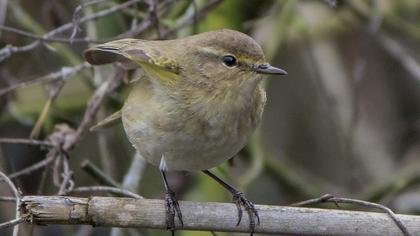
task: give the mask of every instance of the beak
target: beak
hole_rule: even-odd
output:
[[[287,72],[285,70],[278,68],[274,67],[267,63],[265,63],[257,66],[256,71],[257,73],[266,74],[286,75],[287,75]]]

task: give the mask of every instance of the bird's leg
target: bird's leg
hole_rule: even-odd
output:
[[[171,229],[172,235],[173,236],[175,232],[175,214],[176,214],[180,222],[182,227],[183,227],[183,223],[181,211],[179,206],[178,201],[175,196],[175,194],[170,188],[167,180],[166,173],[164,170],[160,170],[164,184],[165,190],[165,196],[166,206],[165,204],[166,212],[166,219],[167,229]]]
[[[249,216],[250,224],[251,236],[253,235],[255,228],[256,224],[256,220],[259,226],[260,222],[258,212],[255,208],[253,203],[247,199],[245,198],[244,194],[233,187],[233,186],[226,182],[221,179],[208,170],[203,170],[203,174],[204,173],[212,178],[220,184],[226,189],[232,193],[233,197],[233,201],[236,205],[238,210],[238,220],[237,225],[239,225],[241,221],[243,212],[242,211],[242,207],[244,207],[247,212]]]

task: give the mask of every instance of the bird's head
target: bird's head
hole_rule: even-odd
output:
[[[271,74],[286,75],[287,73],[283,70],[272,66],[266,62],[263,51],[258,43],[253,39],[247,35],[237,31],[224,29],[222,30],[212,31],[188,37],[183,39],[183,45],[185,53],[183,57],[187,62],[183,63],[191,66],[184,68],[187,71],[200,74],[209,80],[218,81],[228,80],[233,81],[236,79],[257,79],[261,77],[257,74]]]

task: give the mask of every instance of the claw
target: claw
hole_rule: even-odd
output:
[[[176,228],[175,223],[175,216],[176,214],[178,218],[182,228],[184,225],[182,218],[182,214],[180,209],[179,204],[175,196],[175,194],[169,187],[165,171],[166,166],[164,156],[162,156],[161,165],[160,164],[161,169],[160,170],[164,184],[165,189],[166,191],[165,195],[165,199],[166,205],[165,204],[166,212],[166,221],[167,229],[171,230],[171,232],[172,236],[174,236]]]
[[[247,199],[245,198],[243,193],[238,191],[239,192],[234,193],[233,196],[233,201],[236,205],[238,209],[238,218],[237,227],[240,223],[243,215],[242,207],[246,210],[249,216],[250,224],[251,236],[254,234],[256,224],[255,222],[255,218],[257,221],[257,225],[260,225],[260,219],[258,213],[258,212],[255,208],[253,203]]]
[[[175,216],[176,214],[183,228],[184,223],[183,225],[182,215],[178,202],[173,191],[167,191],[165,195],[166,207],[166,218],[167,230],[171,230],[172,236],[174,236],[176,227],[175,226]]]
[[[237,190],[231,185],[221,179],[208,170],[203,170],[203,174],[204,173],[212,178],[233,194],[233,201],[236,205],[238,210],[238,216],[237,227],[240,223],[243,215],[243,212],[242,207],[244,207],[248,214],[249,215],[250,223],[251,236],[254,234],[256,224],[255,223],[255,218],[257,219],[257,223],[259,226],[260,222],[260,219],[257,211],[254,206],[252,202],[251,202],[245,198],[243,193]]]
[[[243,212],[241,205],[241,203],[239,199],[234,196],[233,198],[233,202],[234,202],[237,208],[238,212],[238,220],[236,226],[239,226],[240,223],[242,218]]]

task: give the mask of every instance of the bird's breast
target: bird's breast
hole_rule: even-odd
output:
[[[182,170],[201,170],[211,168],[234,156],[237,152],[245,146],[250,136],[260,121],[265,103],[265,92],[258,87],[254,98],[248,100],[249,103],[237,104],[229,108],[209,101],[200,105],[198,102],[187,105],[162,93],[151,87],[150,83],[142,82],[132,91],[123,108],[122,118],[125,130],[130,141],[133,145],[147,161],[157,166],[164,157],[169,169]]]

